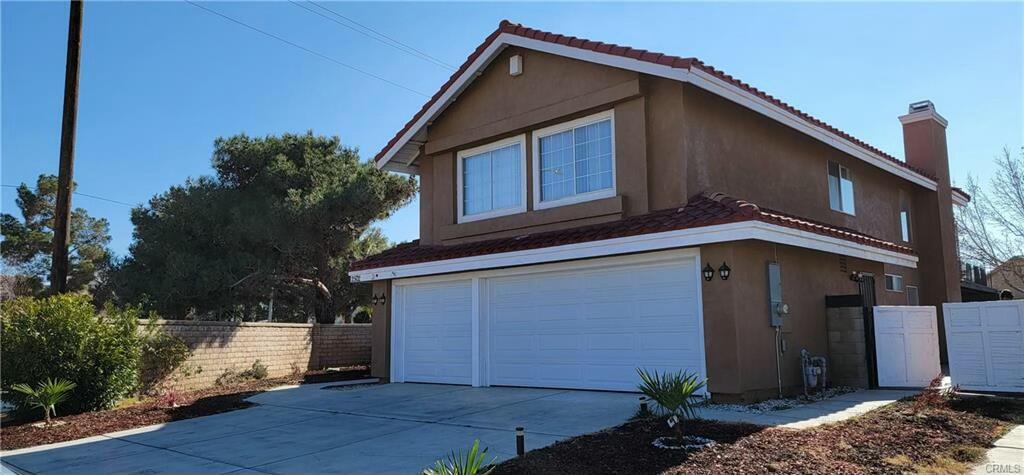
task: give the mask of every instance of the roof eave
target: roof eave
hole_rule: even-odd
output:
[[[810,122],[788,110],[753,93],[736,86],[708,71],[714,69],[699,66],[696,61],[684,60],[670,64],[659,63],[587,49],[572,45],[529,38],[506,30],[501,26],[474,53],[461,68],[449,85],[432,98],[414,120],[401,132],[397,140],[384,149],[377,160],[377,168],[383,168],[396,157],[405,157],[409,152],[402,153],[408,141],[423,133],[427,124],[432,121],[452,103],[503,49],[510,45],[529,49],[690,83],[784,124],[886,171],[930,190],[937,190],[937,182],[833,131]]]

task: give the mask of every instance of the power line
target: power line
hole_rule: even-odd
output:
[[[455,71],[457,68],[452,65],[413,47],[372,28],[362,24],[323,5],[311,0],[307,0],[307,3],[311,4],[331,14],[357,26],[362,29],[358,29],[348,24],[337,20],[310,8],[302,4],[296,0],[289,0],[289,2],[298,7],[320,16],[348,29],[356,32],[381,43],[396,49],[429,62],[450,71]]]
[[[421,96],[429,98],[431,96],[354,66],[348,64],[329,56],[293,42],[281,37],[211,9],[190,0],[184,0],[186,3],[254,31],[326,60],[348,69],[378,80]]]
[[[90,198],[100,200],[117,204],[134,208],[138,205],[125,202],[102,197],[100,196],[74,191],[73,194]],[[20,188],[16,185],[4,184],[0,186],[10,188]]]

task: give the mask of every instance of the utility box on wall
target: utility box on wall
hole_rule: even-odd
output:
[[[767,265],[767,270],[769,290],[769,299],[770,325],[773,327],[781,327],[783,323],[783,318],[788,312],[788,306],[782,300],[781,270],[777,262],[769,262]]]

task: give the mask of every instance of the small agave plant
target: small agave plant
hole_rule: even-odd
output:
[[[485,475],[489,474],[493,471],[493,467],[496,457],[487,463],[487,453],[488,449],[479,450],[479,441],[475,440],[469,451],[465,453],[453,451],[447,458],[436,461],[434,467],[423,470],[423,475]]]
[[[56,416],[55,409],[56,405],[66,400],[70,393],[76,386],[76,384],[65,379],[53,380],[48,378],[46,381],[40,382],[38,386],[34,389],[27,384],[16,384],[11,386],[11,390],[24,394],[24,399],[22,405],[34,408],[39,408],[43,410],[45,423],[47,426],[51,425],[51,416]]]
[[[643,394],[656,403],[656,410],[659,414],[668,416],[667,423],[676,433],[675,440],[670,442],[667,437],[662,437],[654,441],[654,445],[662,448],[683,449],[692,449],[711,444],[709,439],[693,436],[684,436],[683,427],[686,420],[695,418],[697,410],[694,394],[704,388],[707,380],[699,378],[696,374],[685,372],[651,372],[638,368],[637,371],[642,381],[638,388]]]

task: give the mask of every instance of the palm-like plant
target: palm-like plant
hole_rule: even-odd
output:
[[[423,475],[487,475],[493,471],[493,465],[496,457],[489,462],[485,462],[488,449],[479,450],[479,441],[475,440],[470,450],[464,454],[461,451],[457,453],[453,452],[445,459],[436,461],[434,467],[424,470]],[[491,466],[485,471],[481,472],[481,468]]]
[[[76,386],[76,384],[65,379],[54,380],[48,379],[39,383],[35,390],[27,384],[16,384],[11,386],[11,389],[24,395],[23,405],[34,408],[42,408],[46,424],[49,425],[51,421],[51,415],[56,416],[55,406],[67,399],[70,393]]]
[[[706,379],[701,379],[695,374],[687,372],[650,372],[638,367],[637,371],[642,381],[638,388],[641,392],[656,403],[656,411],[669,416],[668,423],[670,427],[675,429],[678,439],[683,440],[683,422],[687,419],[693,418],[696,414],[696,406],[692,396],[706,385]]]

